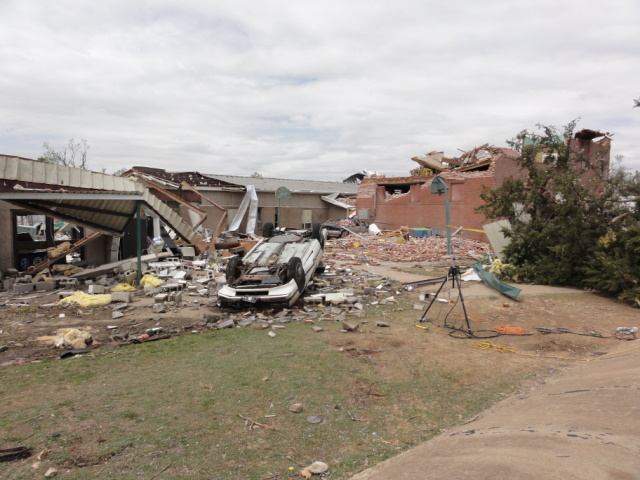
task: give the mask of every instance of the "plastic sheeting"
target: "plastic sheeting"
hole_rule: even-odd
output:
[[[521,291],[522,290],[502,282],[493,274],[484,270],[482,263],[477,263],[471,266],[480,278],[482,282],[486,285],[511,298],[516,299]]]
[[[242,221],[247,211],[249,210],[245,233],[252,234],[255,232],[258,209],[258,197],[254,186],[249,184],[246,188],[246,193],[239,207],[235,216],[232,221],[228,231],[235,232],[239,230]]]

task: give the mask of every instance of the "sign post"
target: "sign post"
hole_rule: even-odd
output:
[[[450,212],[448,192],[448,187],[442,178],[437,176],[432,180],[431,187],[431,194],[444,194],[445,200],[445,209],[447,240],[447,256],[452,254],[451,240],[450,221]]]

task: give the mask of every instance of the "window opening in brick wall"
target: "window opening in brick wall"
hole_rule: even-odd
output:
[[[463,183],[454,183],[450,185],[451,196],[450,199],[451,202],[463,202],[464,200],[464,194],[463,196],[464,188],[463,189],[464,185]]]
[[[410,190],[411,184],[406,184],[408,185],[386,185],[384,186],[386,195],[387,194],[397,194],[408,193]]]

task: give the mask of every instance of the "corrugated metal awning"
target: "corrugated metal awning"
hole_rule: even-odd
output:
[[[122,236],[125,227],[135,215],[138,202],[142,202],[156,212],[177,234],[191,243],[195,243],[201,240],[194,230],[164,203],[154,196],[142,185],[132,180],[70,167],[49,164],[23,158],[0,155],[0,199],[27,210],[87,227],[109,235]]]
[[[63,192],[39,192],[27,190],[11,192],[0,192],[0,199],[24,209],[80,225],[111,235],[121,236],[126,226],[136,213],[136,203],[143,200],[142,194],[112,194],[108,192],[95,193]]]
[[[122,178],[81,169],[51,164],[12,156],[0,155],[0,199],[24,209],[81,225],[107,234],[120,236],[136,211],[136,203],[143,200],[144,188],[135,182]]]

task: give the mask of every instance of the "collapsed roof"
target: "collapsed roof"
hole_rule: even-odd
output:
[[[411,158],[424,168],[429,169],[435,172],[476,170],[490,165],[495,155],[503,154],[503,149],[487,144],[481,146],[465,152],[458,157],[446,157],[443,152],[431,152],[422,156]]]

